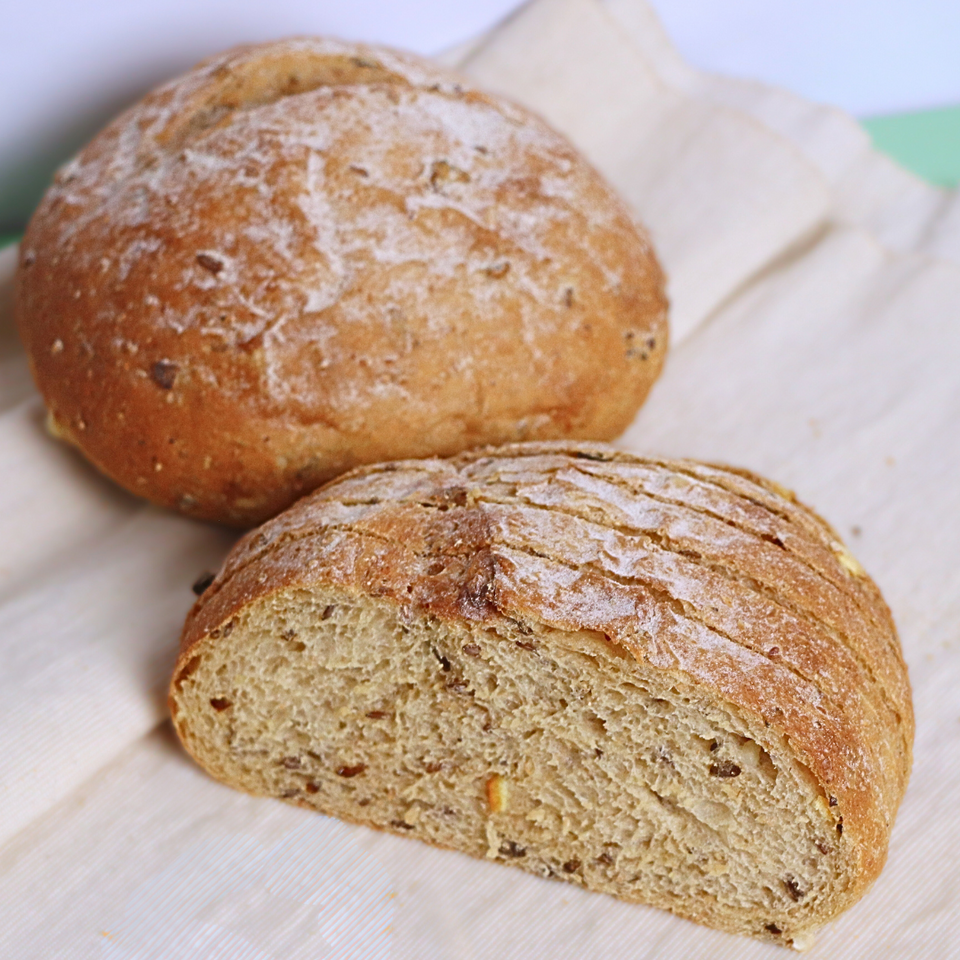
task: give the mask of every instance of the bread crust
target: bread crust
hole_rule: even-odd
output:
[[[54,430],[126,489],[195,517],[246,527],[272,516],[307,491],[358,464],[402,457],[450,454],[482,443],[568,437],[611,439],[626,428],[659,373],[667,344],[665,281],[648,239],[610,187],[565,140],[534,115],[412,55],[331,40],[303,38],[227,51],[158,89],[113,122],[59,172],[23,238],[15,312]]]
[[[895,815],[906,787],[912,759],[913,715],[908,677],[891,615],[877,588],[828,525],[781,487],[745,471],[693,462],[642,458],[601,445],[557,442],[482,449],[451,458],[391,463],[359,469],[317,491],[238,543],[215,582],[198,600],[185,625],[170,694],[175,718],[177,688],[249,604],[286,589],[324,585],[390,602],[413,615],[427,614],[456,623],[522,620],[565,630],[590,630],[626,655],[708,692],[755,726],[782,734],[818,786],[822,808],[835,822],[842,869],[835,886],[810,910],[813,929],[859,900],[883,867]],[[704,921],[703,917],[678,905],[677,912]]]

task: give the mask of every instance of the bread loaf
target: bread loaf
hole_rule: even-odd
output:
[[[744,471],[692,462],[643,459],[599,444],[518,444],[440,459],[392,463],[361,469],[321,489],[241,541],[188,617],[169,697],[176,728],[187,749],[214,777],[235,787],[658,907],[719,929],[801,946],[819,926],[858,900],[880,871],[911,764],[913,718],[907,674],[890,614],[874,584],[828,525],[782,488]]]
[[[17,284],[18,324],[55,433],[77,445],[96,466],[133,492],[193,516],[243,526],[263,521],[314,487],[355,465],[400,457],[450,454],[482,443],[543,438],[613,438],[627,427],[659,372],[668,340],[663,276],[647,239],[613,191],[564,139],[535,116],[417,57],[368,46],[306,38],[240,48],[217,56],[155,91],[112,123],[59,172],[24,237]]]

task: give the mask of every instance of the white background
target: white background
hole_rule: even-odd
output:
[[[836,104],[859,117],[960,104],[960,0],[650,0],[681,53],[692,64],[715,71],[749,77],[788,88],[812,100]]]
[[[309,32],[380,41],[430,54],[485,30],[517,5],[517,0],[167,0],[137,3],[125,0],[1,0],[3,13],[0,29],[0,233],[15,230],[30,211],[54,167],[73,152],[120,107],[156,83],[214,51],[239,42]],[[652,0],[680,51],[695,65],[779,84],[813,99],[834,103],[860,116],[960,102],[960,0]]]

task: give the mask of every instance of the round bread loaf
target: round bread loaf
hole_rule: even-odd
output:
[[[891,616],[876,587],[829,526],[783,488],[743,471],[691,462],[639,458],[598,444],[519,444],[455,457],[370,466],[333,482],[242,539],[187,619],[170,695],[175,727],[188,750],[213,776],[233,786],[663,908],[709,925],[783,944],[804,945],[819,926],[858,900],[880,872],[911,765],[913,716],[908,678]]]
[[[667,342],[664,279],[647,239],[610,187],[563,138],[526,110],[470,88],[459,78],[408,54],[323,39],[306,38],[239,48],[211,59],[152,93],[117,119],[59,172],[23,238],[17,290],[17,319],[55,433],[76,444],[97,467],[131,491],[194,516],[242,526],[265,520],[312,488],[355,465],[400,457],[450,454],[482,443],[534,438],[614,438],[628,425],[660,371]]]

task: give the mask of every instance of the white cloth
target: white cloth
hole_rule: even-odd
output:
[[[889,865],[865,900],[826,930],[810,955],[834,959],[950,956],[960,913],[960,821],[953,812],[960,789],[960,380],[960,208],[955,195],[927,187],[873,154],[851,120],[781,92],[698,74],[682,65],[641,0],[537,0],[467,52],[464,70],[537,109],[581,146],[651,225],[668,271],[676,313],[672,352],[661,381],[621,443],[627,448],[741,463],[785,483],[832,521],[882,588],[898,622],[915,692],[918,726],[914,775],[894,833]],[[42,433],[39,405],[27,385],[0,278],[0,744],[0,957],[136,958],[469,957],[753,958],[782,956],[775,948],[718,934],[661,913],[238,794],[216,785],[190,764],[164,729],[161,697],[193,578],[223,555],[229,536],[134,503]]]
[[[470,76],[531,106],[574,141],[617,188],[649,228],[670,277],[672,343],[678,343],[743,282],[786,249],[814,233],[827,216],[830,198],[823,177],[788,143],[743,114],[684,94],[666,83],[639,53],[629,36],[596,0],[549,0],[528,5],[468,56],[463,66]]]

